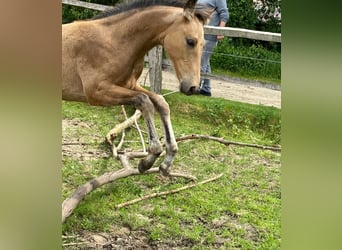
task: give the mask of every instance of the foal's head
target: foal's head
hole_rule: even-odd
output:
[[[183,11],[183,15],[179,15],[176,20],[168,29],[168,31],[164,39],[163,44],[164,48],[172,61],[180,84],[180,91],[188,95],[195,94],[199,87],[200,77],[200,65],[202,52],[204,44],[204,35],[203,26],[209,18],[213,10],[202,6],[195,6],[197,0],[188,0]]]

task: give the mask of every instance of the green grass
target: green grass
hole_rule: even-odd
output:
[[[212,74],[219,76],[235,78],[239,79],[244,80],[256,81],[264,83],[270,83],[274,84],[281,85],[281,78],[277,78],[265,75],[261,75],[261,74],[256,76],[254,75],[250,75],[246,74],[243,72],[235,72],[218,68],[214,68],[213,70],[212,68]]]
[[[271,51],[260,45],[242,46],[238,46],[233,43],[233,40],[228,38],[219,43],[215,49],[211,59],[211,67],[214,73],[218,71],[227,73],[232,76],[238,76],[244,78],[280,83],[281,79],[281,52]]]
[[[281,203],[280,180],[280,153],[251,148],[231,146],[227,147],[216,142],[203,140],[179,142],[179,150],[172,169],[196,176],[200,181],[221,173],[225,173],[223,177],[215,181],[175,194],[146,200],[121,209],[114,209],[115,205],[153,192],[169,190],[188,184],[188,181],[181,178],[165,179],[152,175],[129,177],[101,187],[87,196],[63,225],[63,235],[80,235],[84,232],[118,234],[122,228],[128,228],[131,235],[144,239],[146,244],[163,249],[173,248],[178,249],[280,249],[280,219]],[[176,137],[189,134],[206,134],[231,140],[268,145],[280,144],[280,110],[275,108],[238,103],[218,98],[209,98],[201,96],[187,96],[177,93],[165,97],[171,108],[171,115]],[[79,103],[63,102],[63,119],[77,121],[78,125],[64,132],[68,140],[86,141],[91,145],[82,147],[77,154],[63,156],[63,177],[62,200],[81,184],[103,173],[121,168],[119,163],[112,159],[109,148],[101,140],[114,125],[124,120],[120,107],[102,108]],[[136,130],[129,128],[126,132],[126,142],[123,147],[137,149],[141,148]],[[91,150],[108,152],[106,156],[86,158],[79,157]],[[156,114],[156,128],[162,137],[162,127]],[[129,116],[134,113],[134,108],[126,107]],[[143,120],[139,119],[140,128],[145,129]],[[78,126],[84,123],[88,126]]]

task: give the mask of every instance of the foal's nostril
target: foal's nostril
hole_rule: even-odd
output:
[[[196,92],[196,88],[197,87],[194,86],[190,87],[189,92],[190,96],[192,94],[196,94],[197,90]]]
[[[185,94],[188,95],[196,94],[197,93],[197,89],[198,87],[194,86],[192,82],[188,81],[182,81],[180,87],[180,91]]]
[[[183,92],[187,95],[192,95],[196,93],[195,91],[195,87],[191,87],[187,90],[189,91]]]

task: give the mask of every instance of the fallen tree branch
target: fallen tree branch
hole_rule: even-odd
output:
[[[117,147],[117,150],[120,150],[121,149],[124,142],[125,134],[125,129],[123,129],[122,134],[121,140],[120,141]],[[128,119],[125,109],[124,105],[121,105],[121,108],[123,113],[126,120]]]
[[[177,143],[178,142],[187,140],[198,139],[206,139],[216,141],[227,146],[232,145],[249,147],[258,148],[268,150],[277,151],[281,151],[281,148],[279,147],[266,146],[262,145],[245,143],[240,142],[228,141],[222,138],[214,137],[215,136],[204,135],[192,134],[190,135],[184,136],[176,138]]]
[[[64,142],[63,141],[62,146],[75,145],[82,145],[80,146],[89,145],[96,145],[96,142],[91,143],[79,142]]]
[[[121,155],[119,154],[118,156],[124,168],[113,172],[108,172],[89,181],[81,186],[68,198],[63,201],[62,206],[62,224],[66,218],[70,216],[74,210],[78,205],[86,196],[88,194],[97,188],[105,184],[113,182],[116,180],[130,176],[146,174],[159,173],[159,168],[155,167],[150,169],[143,173],[140,173],[138,169],[130,167],[127,156],[123,154]],[[193,180],[197,179],[193,176],[170,172],[170,176],[187,178]]]
[[[138,202],[152,198],[176,193],[190,188],[216,180],[222,177],[223,175],[224,174],[220,174],[214,177],[197,183],[189,185],[183,186],[183,187],[167,191],[160,192],[154,193],[137,198],[130,201],[125,202],[114,206],[116,207],[114,208],[120,208],[128,206]]]
[[[142,132],[137,122],[141,115],[141,111],[136,109],[135,113],[129,118],[128,119],[127,114],[125,110],[124,105],[120,105],[124,116],[126,120],[123,122],[117,125],[106,135],[106,139],[107,141],[111,146],[113,157],[116,158],[118,157],[118,150],[120,150],[124,142],[125,134],[125,129],[128,127],[132,126],[136,128],[138,132],[140,139],[141,145],[142,143],[143,152],[146,152],[146,148]],[[120,133],[122,133],[121,139],[118,145],[119,146],[115,146],[114,141],[117,136]]]
[[[117,158],[118,156],[118,150],[120,150],[124,142],[125,134],[125,127],[120,127],[122,128],[122,133],[120,141],[118,144],[118,146],[115,146],[114,141],[112,144],[112,152],[113,158]],[[121,105],[121,108],[124,116],[126,120],[128,119],[124,106],[125,105]],[[116,135],[117,134],[121,131],[116,131]]]
[[[135,126],[138,132],[141,142],[143,150],[143,152],[147,152],[144,139],[142,133],[142,132],[137,121],[139,118],[140,117],[135,117],[134,124],[135,122]]]
[[[135,120],[139,119],[141,115],[141,111],[137,109],[136,109],[134,114],[123,122],[117,125],[106,135],[106,139],[109,144],[112,145],[113,145],[113,141],[119,133],[125,129],[126,128],[132,126],[132,125],[135,121]]]

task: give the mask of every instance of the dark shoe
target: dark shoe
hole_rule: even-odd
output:
[[[211,96],[211,93],[203,90],[201,88],[199,91],[199,94],[206,96]]]

